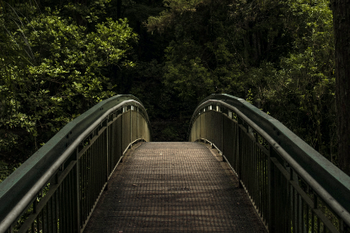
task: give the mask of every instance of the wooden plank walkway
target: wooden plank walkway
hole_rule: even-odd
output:
[[[238,187],[238,181],[222,158],[203,144],[186,142],[152,142],[144,143],[127,156],[117,169],[109,183],[108,188],[102,196],[86,228],[83,233],[108,232],[118,233],[139,232],[236,232],[253,233],[266,232],[265,228],[257,216],[244,190]]]

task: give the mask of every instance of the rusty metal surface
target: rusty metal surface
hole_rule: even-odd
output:
[[[243,189],[238,188],[238,182],[220,156],[217,156],[202,144],[185,142],[173,142],[165,143],[152,142],[141,144],[118,168],[110,181],[108,188],[101,198],[84,232],[124,232],[235,232],[254,233],[266,231]]]

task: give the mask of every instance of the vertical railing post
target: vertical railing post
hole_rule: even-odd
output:
[[[196,130],[199,130],[199,139],[202,138],[202,133],[201,132],[202,128],[201,121],[201,114],[200,112],[198,117],[199,123],[199,129]]]
[[[272,207],[272,193],[274,189],[274,184],[272,179],[273,169],[273,165],[271,160],[272,154],[272,150],[273,150],[271,145],[269,145],[268,158],[268,228],[270,233],[274,233],[275,232],[274,225],[275,227],[274,221],[273,221],[275,217],[274,215],[274,211]]]
[[[136,118],[136,135],[135,139],[141,138],[140,131],[139,133],[140,128],[139,121],[139,108],[136,107],[135,113],[136,115],[135,120]]]
[[[133,142],[132,141],[132,137],[133,139],[132,135],[133,131],[132,133],[132,111],[133,107],[131,104],[130,109],[130,129],[129,127],[130,133],[130,139],[129,143]]]
[[[110,162],[111,162],[109,158],[109,146],[110,148],[109,141],[109,135],[110,131],[109,122],[109,117],[111,116],[108,116],[106,120],[106,179],[105,177],[106,181],[105,180],[106,184],[105,190],[108,190],[108,180],[110,169]],[[112,117],[113,119],[113,114]]]
[[[224,116],[222,112],[220,107],[218,105],[217,108],[220,113],[220,115],[219,115],[221,119],[221,142],[220,147],[222,148],[220,148],[222,151],[222,155],[221,155],[224,159],[224,156],[223,156],[225,152],[224,151],[224,144],[225,140],[224,135],[225,137],[224,132]]]
[[[75,153],[76,165],[75,163],[76,171],[76,209],[76,232],[79,233],[81,232],[81,227],[80,229],[81,222],[80,203],[80,171],[79,154],[79,146],[75,149]]]
[[[277,172],[279,171],[277,167],[275,165],[274,161],[277,162],[275,153],[274,149],[272,145],[269,145],[268,158],[268,208],[269,212],[268,217],[268,228],[270,233],[280,232],[279,231],[284,227],[280,227],[285,223],[281,223],[279,216],[280,212],[281,211],[276,209],[280,206],[278,202],[280,201],[278,196],[277,195],[278,188],[276,171]],[[289,211],[290,210],[286,210],[285,212]],[[290,213],[286,213],[284,214],[288,214]],[[279,218],[278,222],[277,218]],[[282,198],[285,200],[283,197]]]
[[[237,120],[237,138],[236,136],[237,144],[237,162],[236,160],[237,168],[237,173],[239,181],[239,188],[243,188],[242,183],[244,181],[240,180],[242,179],[242,157],[243,151],[242,138],[241,127],[240,127],[242,119],[241,121],[239,117]]]

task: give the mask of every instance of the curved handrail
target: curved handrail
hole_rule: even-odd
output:
[[[42,147],[0,184],[0,232],[5,232],[11,225],[18,218],[46,184],[63,164],[70,154],[72,154],[76,149],[93,130],[107,120],[108,122],[108,116],[119,108],[129,104],[137,106],[149,126],[149,119],[146,111],[141,102],[135,97],[131,95],[117,95],[99,103],[69,123],[64,127]]]
[[[287,128],[280,122],[242,99],[226,94],[213,94],[202,100],[194,112],[190,125],[190,130],[197,118],[203,113],[202,110],[211,105],[222,106],[235,112],[242,118],[245,118],[244,122],[251,121],[250,127],[257,131],[260,129],[260,134],[266,134],[270,141],[275,143],[275,147],[282,151],[283,156],[287,158],[292,163],[297,165],[296,171],[300,174],[306,174],[303,178],[309,181],[313,180],[310,185],[328,204],[332,205],[334,200],[340,204],[341,208],[338,206],[335,211],[341,216],[346,216],[345,222],[350,226],[349,212],[350,214],[350,177],[343,172],[297,136]],[[191,132],[189,130],[189,138]]]

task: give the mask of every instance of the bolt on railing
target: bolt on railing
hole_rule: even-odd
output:
[[[212,143],[222,153],[223,157],[229,164],[239,179],[241,185],[247,192],[256,210],[269,232],[277,233],[316,232],[328,232],[341,233],[350,232],[350,177],[345,174],[279,122],[245,101],[230,95],[222,94],[209,96],[201,102],[193,114],[189,134],[189,141],[204,141]]]
[[[83,231],[101,194],[108,186],[108,181],[117,165],[118,165],[127,149],[134,143],[138,141],[150,141],[150,126],[146,111],[138,99],[130,95],[119,95],[101,102],[68,124],[12,174],[0,184],[0,232],[61,232],[66,233]]]

